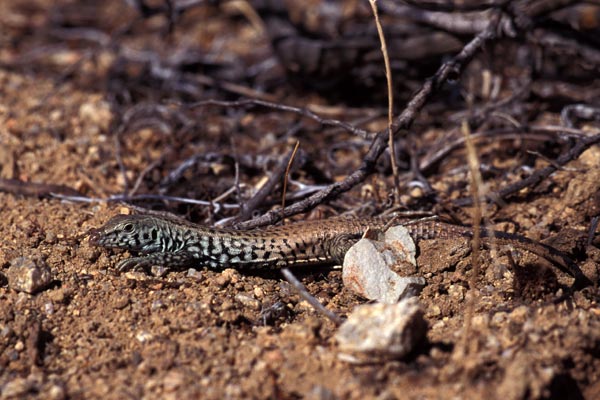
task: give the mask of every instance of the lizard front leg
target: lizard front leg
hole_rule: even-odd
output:
[[[199,261],[192,253],[184,251],[178,252],[159,252],[141,256],[133,257],[123,260],[117,265],[117,269],[121,272],[127,271],[133,269],[141,268],[145,270],[150,267],[157,266],[171,268],[179,268],[193,265]]]

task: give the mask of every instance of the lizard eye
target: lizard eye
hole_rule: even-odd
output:
[[[134,231],[134,227],[132,223],[128,223],[123,226],[123,230],[127,233],[132,233]]]

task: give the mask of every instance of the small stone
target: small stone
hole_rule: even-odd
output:
[[[214,281],[218,287],[223,288],[227,286],[231,281],[230,276],[229,276],[222,273],[220,275],[216,277]]]
[[[402,358],[411,353],[424,338],[427,330],[427,325],[421,308],[416,297],[412,297],[395,304],[368,304],[357,307],[340,327],[335,336],[341,352],[351,357],[351,361],[364,362]]]
[[[49,114],[49,119],[53,122],[57,122],[63,118],[63,114],[61,110],[51,110]]]
[[[429,307],[428,312],[429,316],[433,317],[437,317],[441,315],[442,312],[440,307],[437,305],[433,305]]]
[[[223,288],[230,284],[234,285],[239,282],[239,274],[236,270],[231,268],[226,268],[228,269],[223,270],[220,275],[216,277],[215,282],[219,287]]]
[[[259,301],[252,297],[242,293],[239,293],[235,295],[235,300],[242,304],[244,306],[253,310],[260,310],[260,306],[261,306]]]
[[[233,284],[237,284],[240,280],[240,276],[239,272],[235,269],[231,268],[226,268],[228,269],[223,270],[222,275],[228,277],[232,285]]]
[[[416,186],[411,189],[410,190],[410,196],[414,198],[419,198],[423,197],[424,192],[422,187]]]
[[[58,242],[58,238],[55,232],[46,232],[45,241],[46,243],[51,244],[55,244]]]
[[[198,281],[202,281],[203,280],[203,276],[202,272],[196,269],[192,268],[190,268],[189,270],[188,268],[187,275],[188,277]]]
[[[19,257],[12,260],[7,272],[7,277],[9,282],[9,286],[14,290],[31,294],[34,294],[48,287],[52,281],[52,276],[51,271],[47,264],[41,259]]]
[[[55,311],[53,303],[50,301],[49,301],[44,304],[44,311],[46,315],[50,315],[54,314]]]
[[[166,392],[173,392],[183,385],[185,380],[184,375],[180,372],[174,370],[170,370],[165,376],[163,382],[163,387]]]
[[[166,309],[167,307],[163,300],[159,299],[155,300],[154,300],[151,305],[151,309],[152,311],[156,311],[162,309]]]
[[[113,117],[110,105],[107,101],[96,101],[94,102],[87,102],[80,105],[79,114],[80,119],[89,124],[97,126],[100,129],[104,131],[108,130]]]
[[[120,209],[119,207],[118,213],[124,215],[128,215],[132,214],[132,210],[126,207],[121,207]]]
[[[150,268],[150,272],[152,276],[159,278],[164,277],[170,269],[168,267],[156,265],[152,265]]]
[[[526,306],[520,306],[516,308],[510,313],[510,319],[515,322],[520,323],[525,323],[525,320],[526,322],[529,310],[530,309]]]
[[[23,398],[26,394],[32,390],[34,386],[32,382],[24,378],[15,378],[14,380],[10,381],[3,386],[0,393],[3,399],[14,398]]]
[[[263,289],[259,287],[255,287],[253,290],[253,293],[256,299],[260,299],[264,298],[264,293]]]
[[[50,299],[51,300],[56,303],[65,303],[72,297],[74,293],[72,289],[66,287],[62,287],[55,290],[49,291],[48,295]]]
[[[130,301],[129,297],[128,297],[124,295],[122,296],[120,296],[114,301],[113,306],[114,309],[123,309],[129,305]]]
[[[235,305],[234,304],[230,299],[226,299],[221,305],[221,310],[223,311],[227,311],[235,309]]]
[[[154,337],[152,334],[152,333],[145,331],[141,331],[136,334],[136,340],[137,340],[141,343],[145,343],[151,341]]]
[[[0,330],[0,338],[6,339],[11,337],[14,333],[12,329],[7,325],[0,325],[1,329]]]
[[[48,390],[47,395],[49,400],[62,400],[66,398],[66,394],[64,388],[61,386],[56,384],[51,386]]]
[[[453,284],[449,286],[448,290],[448,294],[452,297],[460,301],[464,300],[465,298],[466,292],[466,288],[460,285]]]
[[[346,254],[343,265],[342,277],[345,286],[357,294],[365,298],[389,304],[395,303],[401,298],[417,294],[426,283],[423,277],[401,277],[392,269],[402,263],[408,263],[413,267],[417,267],[415,258],[416,248],[405,227],[399,226],[386,231],[385,243],[369,239],[362,239],[352,246]]]

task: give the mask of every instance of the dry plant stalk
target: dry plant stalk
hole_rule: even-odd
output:
[[[390,156],[394,182],[394,203],[398,205],[399,197],[399,173],[396,161],[396,156],[394,140],[393,119],[393,101],[392,76],[386,42],[383,30],[380,21],[377,7],[376,0],[369,0],[374,16],[384,60],[388,94],[388,144],[390,151]]]
[[[235,0],[233,1],[226,2],[221,5],[224,9],[231,11],[237,11],[243,15],[250,23],[255,30],[261,35],[267,35],[267,30],[262,19],[258,13],[254,8],[248,1],[244,0]]]
[[[297,151],[299,147],[299,141],[296,141],[296,143],[293,150],[289,160],[285,171],[282,192],[282,200],[281,209],[283,210],[285,207],[285,201],[287,189],[287,185],[289,177],[289,173],[293,162],[295,158]]]
[[[470,191],[473,199],[474,205],[472,218],[473,222],[473,237],[471,242],[472,250],[472,259],[471,278],[469,283],[469,287],[471,294],[467,301],[465,316],[465,325],[461,341],[461,346],[457,346],[460,356],[465,356],[471,353],[469,344],[477,345],[468,339],[471,337],[472,319],[474,315],[475,304],[477,297],[477,278],[479,274],[480,267],[479,262],[481,227],[483,212],[481,201],[483,193],[483,181],[479,170],[480,164],[471,135],[467,120],[463,120],[461,130],[465,140],[465,145],[467,152],[467,158],[471,179],[471,187]]]

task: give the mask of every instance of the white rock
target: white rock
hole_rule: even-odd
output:
[[[407,228],[401,225],[390,227],[384,234],[384,242],[391,246],[403,256],[403,260],[405,260],[416,266],[416,246]]]
[[[416,247],[406,228],[402,226],[398,226],[387,231],[385,235],[385,243],[369,239],[361,239],[346,253],[343,265],[342,277],[345,286],[357,294],[368,299],[390,304],[395,303],[401,298],[417,294],[426,283],[423,277],[400,277],[392,268],[403,263],[409,263],[412,267],[416,266]]]
[[[343,359],[356,362],[366,362],[384,359],[398,359],[410,354],[426,335],[427,324],[424,318],[424,313],[420,306],[416,297],[412,297],[395,304],[385,304],[377,303],[358,306],[341,326],[335,336]]]

